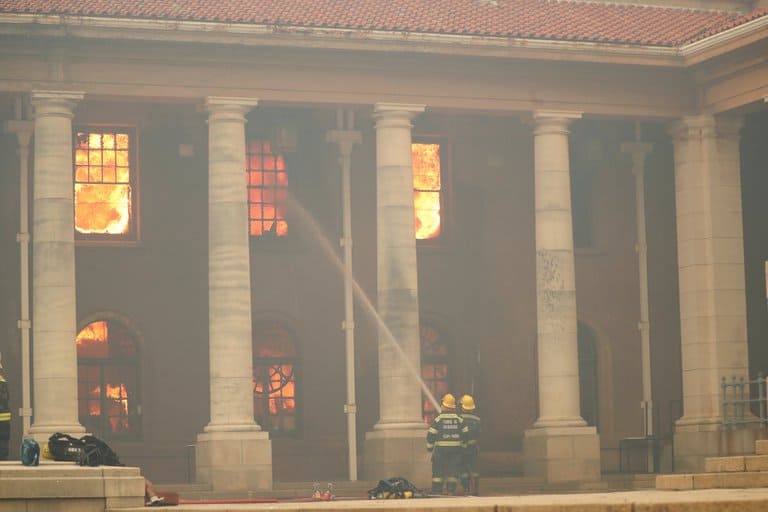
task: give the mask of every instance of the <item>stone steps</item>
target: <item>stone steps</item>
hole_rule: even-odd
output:
[[[627,491],[632,490],[653,489],[655,484],[655,474],[604,474],[599,482],[579,482],[556,484],[546,484],[542,479],[519,476],[490,476],[481,478],[481,494],[487,496],[550,494]],[[232,492],[218,492],[211,490],[209,486],[202,484],[154,484],[158,491],[172,491],[178,493],[182,499],[194,500],[273,498],[277,499],[306,498],[312,495],[313,482],[275,482],[271,490]],[[378,482],[370,481],[333,481],[333,491],[336,496],[351,497],[367,497],[367,490],[376,486]],[[328,482],[319,481],[320,489],[325,490]]]
[[[755,455],[748,455],[709,457],[705,459],[705,473],[657,475],[656,480],[656,488],[660,490],[728,489],[768,487],[768,440],[756,440],[755,445]]]

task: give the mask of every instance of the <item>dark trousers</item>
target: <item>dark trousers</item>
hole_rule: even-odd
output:
[[[442,494],[444,486],[446,494],[455,494],[459,478],[459,473],[462,460],[462,449],[459,447],[443,447],[437,446],[434,450],[432,458],[432,493]]]
[[[0,460],[7,460],[9,453],[10,424],[10,421],[0,421]]]
[[[479,495],[479,475],[477,471],[477,451],[469,449],[463,455],[460,479],[463,491],[467,494]]]

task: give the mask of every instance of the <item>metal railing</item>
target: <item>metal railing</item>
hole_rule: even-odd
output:
[[[757,379],[749,380],[742,377],[732,377],[730,381],[724,376],[721,381],[721,399],[722,423],[724,428],[734,428],[743,427],[750,424],[758,424],[762,426],[768,426],[768,409],[766,389],[768,384],[762,373],[758,373]]]

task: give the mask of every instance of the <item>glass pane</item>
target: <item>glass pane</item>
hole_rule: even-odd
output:
[[[114,149],[115,147],[115,135],[111,133],[105,133],[104,132],[102,141],[103,143],[103,148],[110,149]]]
[[[100,148],[102,147],[101,138],[101,133],[90,133],[88,136],[88,147],[93,149]]]
[[[129,149],[129,134],[125,133],[117,133],[116,136],[116,147],[119,149]]]
[[[99,233],[120,234],[128,232],[130,225],[130,185],[94,184],[75,184],[75,227],[79,233]]]
[[[77,354],[79,358],[86,358],[105,359],[109,356],[108,345],[108,325],[106,321],[97,321],[89,324],[82,329],[76,338]]]

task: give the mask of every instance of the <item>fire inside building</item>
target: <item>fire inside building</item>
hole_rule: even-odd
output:
[[[768,419],[759,403],[734,400],[765,396],[759,372],[768,372],[766,277],[768,246],[768,2],[741,0],[620,1],[476,0],[114,1],[0,0],[0,351],[12,401],[11,458],[24,437],[45,441],[52,433],[95,434],[155,482],[201,482],[217,490],[269,489],[275,482],[373,479],[401,475],[425,486],[431,475],[424,437],[444,393],[473,395],[483,424],[478,471],[484,475],[525,475],[553,482],[599,480],[604,473],[697,471],[709,455],[749,453]]]

